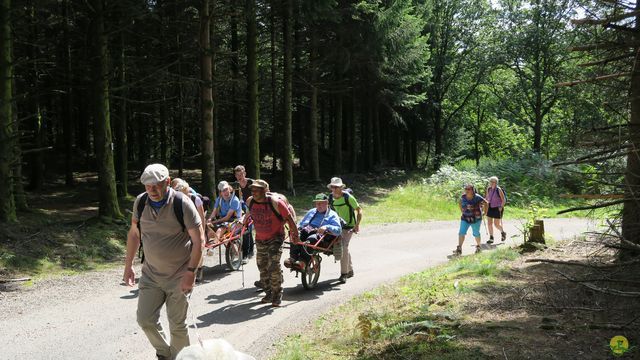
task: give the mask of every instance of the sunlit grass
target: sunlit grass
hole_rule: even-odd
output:
[[[454,259],[446,264],[406,276],[393,284],[382,286],[356,297],[319,318],[310,332],[291,335],[278,345],[278,352],[272,359],[296,360],[301,359],[392,359],[398,358],[425,359],[429,358],[448,359],[489,358],[480,352],[460,345],[456,340],[462,314],[461,300],[488,286],[496,286],[496,279],[506,270],[503,262],[516,259],[519,255],[515,249],[501,248],[494,251]]]

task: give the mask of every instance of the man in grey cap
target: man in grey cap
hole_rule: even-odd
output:
[[[186,319],[188,305],[187,294],[192,290],[195,278],[195,273],[201,254],[201,245],[204,240],[204,232],[201,225],[202,221],[192,201],[181,193],[177,192],[170,187],[169,170],[162,164],[153,164],[146,167],[140,179],[145,186],[145,192],[139,195],[134,203],[132,220],[127,241],[127,249],[123,279],[126,285],[131,286],[135,284],[135,273],[133,267],[133,259],[142,241],[144,245],[144,261],[139,282],[139,291],[137,313],[137,321],[156,351],[157,359],[173,359],[181,349],[189,345],[189,340]],[[165,303],[170,331],[170,344],[159,322],[160,309]]]

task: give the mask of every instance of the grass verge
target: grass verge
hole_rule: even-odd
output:
[[[461,346],[456,339],[461,330],[462,310],[462,299],[479,289],[498,285],[495,279],[505,271],[503,263],[519,256],[514,249],[502,248],[475,256],[466,256],[434,268],[404,277],[396,284],[381,287],[356,297],[345,304],[318,319],[312,331],[313,336],[292,335],[279,345],[275,359],[291,360],[314,359],[422,359],[426,358],[453,359],[479,358],[477,349]]]
[[[624,335],[631,346],[622,358],[638,358],[640,338],[640,307],[635,298],[618,296],[594,290],[566,278],[588,279],[592,286],[635,294],[640,288],[634,276],[640,269],[640,264],[626,265],[624,276],[616,267],[598,268],[588,266],[597,263],[609,264],[616,258],[613,252],[604,251],[598,242],[577,239],[556,244],[546,251],[522,256],[515,249],[503,248],[455,259],[446,264],[404,277],[394,284],[383,286],[356,297],[319,318],[300,334],[291,335],[279,343],[273,359],[286,360],[318,359],[329,360],[355,359],[359,360],[418,359],[597,359],[614,358],[609,345],[612,338]],[[584,266],[525,262],[531,257],[573,262],[583,262]]]

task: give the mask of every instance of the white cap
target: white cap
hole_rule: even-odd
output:
[[[217,187],[219,191],[223,191],[225,188],[230,187],[229,183],[226,181],[220,181]]]
[[[145,185],[154,185],[160,182],[164,181],[169,178],[169,171],[165,165],[159,164],[149,164],[145,169],[142,174],[140,178],[141,183]]]

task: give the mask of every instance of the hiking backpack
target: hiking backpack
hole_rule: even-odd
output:
[[[138,219],[137,226],[140,236],[140,246],[138,250],[138,256],[143,264],[144,260],[144,255],[142,239],[141,226],[141,217],[146,204],[149,195],[145,192],[139,200],[137,206],[137,217]],[[173,209],[176,216],[177,220],[181,226],[183,233],[186,228],[184,221],[184,214],[182,204],[183,198],[181,193],[176,192],[173,202]]]
[[[351,188],[347,188],[343,190],[343,197],[346,205],[349,209],[349,218],[348,222],[343,219],[346,223],[345,225],[351,223],[352,221],[355,217],[355,210],[349,201],[351,196],[353,195],[353,191]],[[334,202],[333,193],[331,193],[330,192],[328,202],[329,200],[329,205],[331,209],[337,212],[333,204]]]

